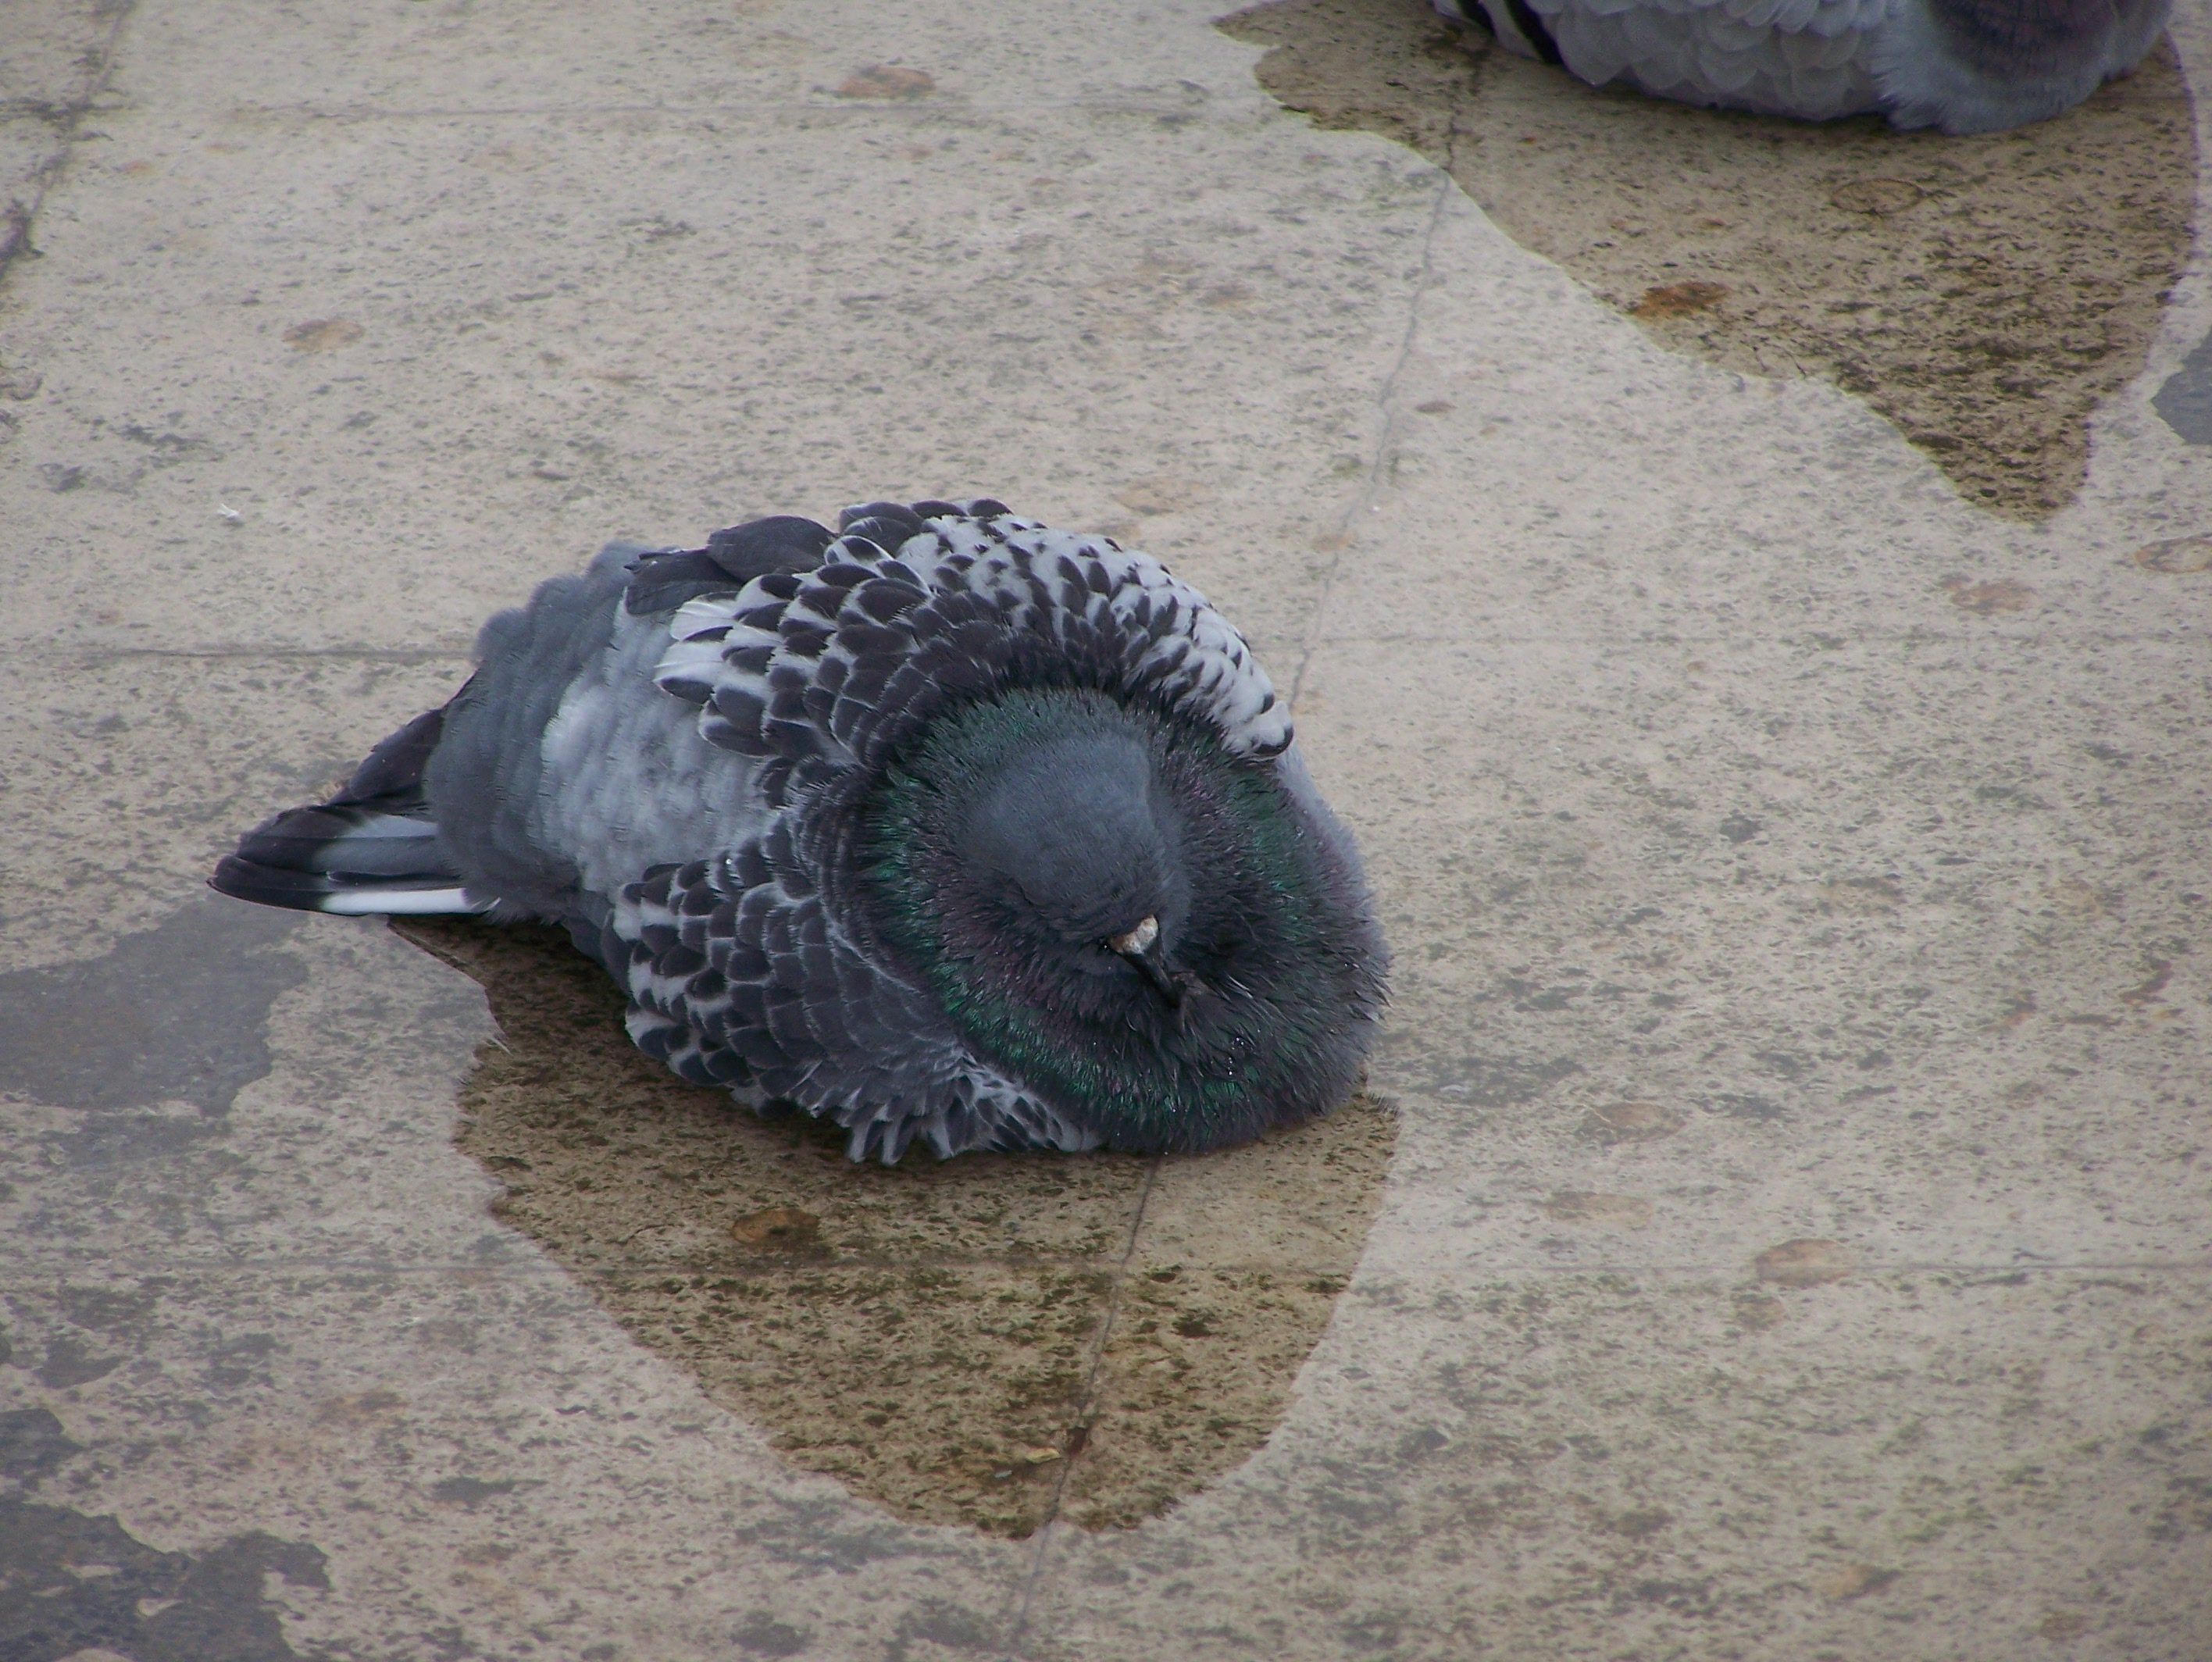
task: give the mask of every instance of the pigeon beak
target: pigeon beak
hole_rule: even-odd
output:
[[[1151,983],[1171,1007],[1180,1007],[1186,993],[1185,980],[1167,968],[1158,919],[1148,916],[1128,931],[1109,938],[1106,943],[1109,949],[1127,958]]]

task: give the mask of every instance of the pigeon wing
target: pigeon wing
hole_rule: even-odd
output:
[[[984,501],[870,504],[845,512],[836,536],[805,521],[757,522],[708,547],[641,561],[632,585],[655,610],[682,595],[654,679],[667,694],[696,706],[702,736],[750,761],[765,817],[757,832],[714,859],[657,869],[618,896],[602,954],[632,993],[632,1036],[687,1077],[727,1086],[758,1102],[783,1098],[846,1126],[854,1156],[896,1160],[917,1136],[943,1156],[977,1148],[1093,1146],[1097,1138],[968,1049],[931,992],[877,937],[858,894],[853,809],[902,745],[948,705],[1022,687],[1091,686],[1209,727],[1232,753],[1261,760],[1281,755],[1291,740],[1290,722],[1243,638],[1197,593],[1150,558],[1102,538],[1059,532]]]
[[[985,502],[872,506],[848,511],[813,571],[767,573],[733,595],[702,596],[678,611],[656,678],[665,690],[701,707],[700,730],[711,742],[760,761],[763,789],[772,804],[788,799],[793,779],[855,770],[872,776],[897,748],[948,704],[1029,685],[1093,686],[1210,727],[1231,753],[1261,759],[1279,755],[1291,743],[1291,723],[1242,636],[1196,592],[1150,557],[1104,539],[1057,531]]]
[[[816,876],[815,851],[800,846],[811,828],[794,815],[713,860],[656,869],[620,895],[602,955],[630,992],[629,1034],[640,1047],[695,1083],[724,1086],[756,1104],[787,1100],[846,1129],[850,1157],[895,1163],[918,1136],[942,1158],[968,1150],[1043,1146],[1073,1150],[1096,1146],[1097,1139],[969,1052],[947,1026],[933,998],[855,938]]]

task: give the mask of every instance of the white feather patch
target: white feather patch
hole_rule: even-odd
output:
[[[470,900],[461,887],[439,889],[351,889],[322,897],[316,908],[325,913],[345,916],[384,915],[475,915],[491,910],[495,901]]]

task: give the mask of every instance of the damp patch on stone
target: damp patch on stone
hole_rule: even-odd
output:
[[[1502,230],[1565,270],[1668,346],[1741,373],[1824,379],[1867,402],[1937,464],[1968,500],[2012,518],[2039,519],[2073,500],[2086,475],[2090,416],[2143,368],[2164,300],[2189,255],[2196,171],[2194,115],[2170,44],[2064,117],[2004,133],[1964,138],[1893,132],[1874,117],[1820,125],[1709,111],[1585,83],[1442,24],[1422,0],[1283,0],[1220,20],[1232,38],[1270,47],[1256,73],[1273,98],[1324,127],[1370,130],[1412,146],[1446,169]],[[2195,358],[2160,395],[2160,410],[2186,438],[2212,433],[2212,374]]]
[[[1056,1517],[1094,1529],[1141,1522],[1244,1461],[1280,1421],[1296,1373],[1325,1328],[1378,1204],[1395,1136],[1394,1117],[1364,1097],[1334,1116],[1237,1149],[1193,1158],[973,1155],[941,1163],[918,1153],[894,1169],[848,1162],[842,1135],[797,1114],[766,1120],[717,1092],[688,1086],[635,1051],[623,1031],[621,995],[557,931],[422,919],[392,927],[484,987],[499,1033],[480,1048],[461,1091],[459,1145],[505,1186],[494,1210],[574,1275],[635,1339],[687,1371],[713,1400],[763,1430],[793,1465],[834,1477],[901,1519],[1022,1537]]]
[[[82,1448],[68,1437],[57,1416],[47,1409],[30,1408],[0,1413],[0,1478],[31,1489]]]
[[[271,1574],[291,1588],[329,1589],[324,1556],[317,1548],[258,1532],[236,1537],[198,1555],[156,1550],[131,1535],[115,1519],[11,1496],[0,1499],[0,1654],[15,1662],[65,1662],[65,1659],[111,1656],[147,1662],[297,1662],[282,1629],[280,1604],[270,1598]]]
[[[185,1101],[211,1119],[227,1114],[240,1090],[268,1073],[267,1022],[274,1000],[303,981],[305,972],[292,955],[275,949],[298,926],[300,916],[204,896],[185,905],[149,930],[125,937],[98,958],[0,974],[0,1090],[56,1107],[113,1111]]]
[[[2193,445],[2212,444],[2212,337],[2209,337],[2190,351],[2181,367],[2167,377],[2153,399],[2154,407],[2168,427],[2184,440]]]

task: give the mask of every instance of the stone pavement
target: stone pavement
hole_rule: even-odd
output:
[[[1291,5],[1216,27],[1208,5],[488,4],[443,0],[240,6],[14,0],[1,19],[0,509],[0,1657],[191,1662],[299,1658],[2178,1658],[2212,1656],[2212,1180],[2207,1044],[2212,281],[2185,233],[2212,28],[2190,7],[2168,59],[2087,115],[2152,138],[1890,139],[1691,117],[1699,174],[1669,151],[1644,221],[1590,203],[1637,185],[1621,101],[1442,43],[1413,0]],[[612,1035],[610,995],[543,940],[261,913],[204,895],[203,876],[239,828],[317,790],[463,676],[475,623],[617,535],[672,543],[752,514],[979,493],[1157,552],[1243,625],[1294,704],[1314,771],[1365,846],[1399,966],[1370,1097],[1328,1125],[1206,1161],[979,1160],[873,1172],[653,1075]],[[2090,278],[2005,220],[2041,179],[2118,212],[2138,254]],[[1818,191],[1875,300],[1809,301],[1800,191]],[[1297,75],[1350,49],[1371,97],[1346,111]],[[1656,258],[1694,202],[1710,179],[1711,252]],[[2051,468],[2024,484],[2003,472],[2008,410]],[[1882,376],[1972,358],[1970,393]],[[1608,147],[1579,189],[1581,123]],[[1514,167],[1523,137],[1559,210]]]

